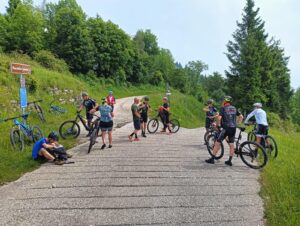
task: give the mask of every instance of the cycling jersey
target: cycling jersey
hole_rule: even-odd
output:
[[[100,106],[99,109],[101,117],[100,116],[100,121],[103,122],[110,122],[112,121],[112,117],[111,115],[112,111],[112,107],[108,105],[103,105],[105,106]]]
[[[168,116],[169,115],[169,111],[165,110],[166,109],[169,108],[169,104],[168,103],[164,103],[163,106],[165,109],[163,111],[163,114]]]
[[[221,108],[220,112],[220,116],[222,116],[222,119],[221,124],[222,128],[226,129],[227,128],[236,128],[236,116],[239,116],[240,114],[236,109],[235,107],[229,104],[226,104],[225,106]]]
[[[139,106],[141,107],[139,108],[142,116],[147,116],[149,108],[150,108],[150,105],[145,103],[145,102]]]
[[[87,112],[88,112],[93,109],[96,105],[96,101],[92,99],[89,98],[89,99],[83,101],[82,104],[84,106],[85,106]]]
[[[267,118],[267,114],[266,113],[263,109],[259,108],[254,110],[247,116],[247,117],[245,121],[245,123],[248,123],[249,119],[253,117],[254,115],[255,117],[256,123],[260,125],[268,126]]]
[[[210,106],[209,105],[208,110],[206,113],[206,117],[208,118],[213,116],[218,112],[216,108],[212,106]]]
[[[109,105],[114,105],[116,102],[115,97],[111,95],[108,95],[106,98]]]

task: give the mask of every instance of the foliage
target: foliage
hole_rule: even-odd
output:
[[[68,70],[68,66],[64,60],[56,58],[53,53],[45,50],[40,50],[42,51],[36,52],[33,55],[33,59],[42,65],[42,66],[51,70],[53,70],[61,72],[67,72]]]
[[[294,95],[293,95],[291,104],[292,106],[292,117],[293,121],[299,125],[300,125],[300,88],[298,88]]]

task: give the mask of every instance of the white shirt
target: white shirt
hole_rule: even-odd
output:
[[[259,108],[257,108],[248,115],[244,123],[247,123],[251,117],[255,116],[256,123],[259,124],[266,126],[268,126],[267,118],[267,114],[266,113],[263,109]]]

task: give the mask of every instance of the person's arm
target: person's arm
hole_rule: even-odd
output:
[[[43,148],[47,149],[51,149],[55,148],[55,144],[54,143],[52,144],[48,144],[45,143],[41,146],[43,146]]]
[[[92,101],[94,102],[93,107],[89,112],[90,114],[91,112],[91,114],[96,112],[99,106],[97,102],[96,101]]]
[[[203,110],[204,112],[208,112],[209,110],[208,106],[204,107]]]
[[[255,114],[256,110],[255,110],[251,112],[247,117],[244,122],[244,124],[247,124],[251,117],[252,118]]]
[[[82,103],[79,108],[78,111],[79,112],[81,112],[84,106],[83,103]]]

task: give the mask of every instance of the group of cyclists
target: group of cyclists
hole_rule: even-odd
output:
[[[206,114],[206,118],[205,127],[207,131],[212,127],[215,127],[215,129],[219,130],[219,134],[214,146],[211,158],[205,160],[206,163],[213,164],[215,163],[215,157],[221,147],[221,143],[225,138],[228,143],[230,148],[229,159],[224,163],[229,166],[232,166],[232,160],[234,153],[234,145],[236,129],[238,124],[242,123],[244,117],[236,108],[233,104],[231,96],[225,96],[222,101],[222,103],[219,113],[214,105],[213,100],[208,100],[206,105],[203,110]],[[268,135],[268,125],[267,116],[266,112],[262,108],[262,104],[260,103],[253,104],[254,110],[245,118],[244,124],[247,125],[250,119],[254,116],[257,125],[256,130],[256,142],[259,143],[261,142],[261,137]]]

